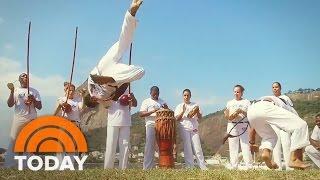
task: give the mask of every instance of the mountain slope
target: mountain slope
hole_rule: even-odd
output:
[[[199,129],[202,146],[205,155],[211,155],[217,152],[220,147],[219,153],[224,156],[228,156],[228,142],[220,148],[223,136],[226,132],[227,122],[223,116],[223,110],[221,110],[207,115],[200,120]],[[94,109],[90,109],[86,108],[82,114],[81,125],[82,130],[85,132],[89,146],[90,151],[96,150],[101,151],[105,150],[106,133],[107,115],[107,108],[100,106]],[[307,121],[310,131],[314,126],[314,116],[318,113],[320,113],[320,91],[313,91],[311,92],[300,92],[286,94],[292,99],[297,111],[302,118]],[[143,119],[138,116],[138,112],[132,115],[131,140],[131,145],[136,147],[135,149],[139,152],[144,152],[145,136],[145,123]],[[177,128],[177,135],[178,153],[182,151],[182,142],[179,136],[179,131]]]

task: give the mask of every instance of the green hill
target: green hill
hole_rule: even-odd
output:
[[[202,145],[205,155],[212,155],[219,150],[220,154],[224,156],[228,156],[228,142],[220,148],[223,136],[226,132],[227,121],[223,118],[223,110],[221,110],[207,115],[200,120],[199,129]],[[106,131],[106,127],[107,120],[106,109],[103,107],[99,107],[93,110],[87,110],[83,113],[82,126],[85,132],[89,146],[90,151],[96,150],[101,151],[105,151]],[[293,101],[296,110],[303,119],[307,121],[310,131],[314,126],[314,116],[318,113],[320,113],[320,91],[313,91],[311,92],[296,92],[287,94]],[[131,134],[130,138],[132,147],[136,146],[138,148],[138,152],[144,152],[145,136],[145,121],[139,117],[137,113],[132,115],[132,121]],[[178,153],[182,151],[182,142],[179,136],[179,132],[177,132]]]

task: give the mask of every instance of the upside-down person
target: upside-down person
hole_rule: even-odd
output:
[[[42,107],[41,99],[39,93],[35,88],[29,87],[29,96],[28,93],[28,76],[26,73],[22,73],[19,77],[19,81],[21,86],[16,88],[14,87],[13,83],[8,83],[8,87],[10,91],[10,95],[7,101],[8,107],[14,107],[14,117],[12,123],[10,135],[10,141],[7,150],[5,158],[5,162],[4,166],[8,168],[15,167],[16,164],[14,160],[15,153],[13,151],[14,146],[17,136],[22,128],[29,122],[37,117],[37,109],[41,111]]]
[[[92,70],[88,79],[88,87],[89,95],[86,96],[84,100],[85,104],[89,107],[93,107],[100,103],[112,100],[117,100],[125,91],[128,87],[129,83],[142,78],[144,74],[144,69],[137,66],[124,64],[121,62],[124,55],[126,51],[130,46],[133,40],[133,36],[137,25],[137,21],[135,17],[137,12],[139,8],[142,3],[142,0],[132,0],[131,6],[127,12],[126,12],[119,39],[107,52],[102,58],[94,69]]]
[[[248,109],[247,114],[248,120],[251,126],[254,130],[250,132],[250,137],[253,139],[250,139],[251,145],[253,145],[255,140],[254,135],[256,132],[262,139],[260,149],[262,149],[262,158],[266,164],[270,169],[276,169],[279,167],[272,159],[272,151],[277,141],[277,136],[271,125],[275,126],[280,129],[285,131],[291,133],[290,142],[290,156],[289,167],[297,169],[304,169],[308,167],[301,159],[303,150],[303,148],[310,144],[309,139],[308,131],[308,127],[307,123],[295,114],[285,109],[286,105],[282,100],[277,97],[273,96],[265,96],[260,98],[258,102],[252,104]]]

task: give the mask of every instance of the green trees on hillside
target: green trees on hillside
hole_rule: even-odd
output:
[[[303,101],[297,100],[299,101],[295,101],[294,104],[295,105],[294,107],[298,113],[299,113],[300,117],[305,117],[307,115],[311,116],[313,115],[317,115],[315,114],[320,113],[320,101]]]

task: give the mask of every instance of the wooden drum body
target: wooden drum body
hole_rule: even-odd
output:
[[[159,166],[163,168],[174,168],[174,163],[173,150],[175,142],[176,132],[176,128],[175,121],[174,112],[168,109],[162,109],[158,111],[157,110],[156,115],[155,130],[157,143],[159,148]]]

